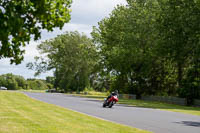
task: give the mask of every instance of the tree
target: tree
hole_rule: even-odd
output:
[[[28,84],[28,88],[34,90],[44,90],[49,89],[48,85],[43,81],[38,79],[29,79],[27,80]]]
[[[157,22],[160,37],[162,41],[161,42],[158,50],[160,51],[160,56],[162,56],[173,62],[176,69],[177,75],[177,81],[179,92],[179,96],[187,97],[188,104],[192,104],[193,99],[198,97],[197,96],[199,88],[197,84],[199,79],[199,63],[200,55],[199,57],[200,45],[199,41],[200,35],[200,22],[199,24],[200,16],[200,5],[198,0],[160,0],[159,3],[161,11],[159,15],[159,19],[157,19],[158,24]]]
[[[15,75],[11,74],[5,74],[0,76],[1,78],[0,77],[1,81],[1,85],[0,83],[1,86],[6,86],[4,87],[8,88],[8,90],[17,90],[19,86],[18,85],[18,84],[15,79]]]
[[[50,76],[47,76],[46,78],[46,82],[52,84],[54,84],[55,80],[55,78]]]
[[[148,74],[149,74],[151,67],[151,62],[155,61],[154,48],[156,41],[157,32],[155,28],[155,20],[158,7],[156,0],[144,1],[139,0],[133,1],[128,0],[128,6],[119,6],[111,13],[109,17],[104,19],[99,23],[99,27],[94,29],[92,33],[94,40],[100,48],[101,62],[105,67],[104,69],[108,70],[112,75],[116,75],[116,83],[115,87],[120,87],[121,91],[128,92],[124,89],[132,88],[132,93],[137,94],[138,99],[144,91],[141,90],[148,86],[147,85]]]
[[[0,86],[4,86],[5,87],[7,82],[4,76],[1,75],[0,78]]]
[[[19,88],[17,89],[29,89],[27,87],[28,85],[25,79],[23,78],[25,77],[14,75],[14,77],[17,83]]]
[[[0,75],[0,86],[4,86],[8,88],[10,90],[28,89],[41,90],[48,89],[52,88],[53,84],[49,83],[46,83],[46,81],[39,79],[29,79],[25,80],[24,77],[18,75],[14,75],[10,73],[8,74],[6,74]]]
[[[193,58],[195,56],[194,54],[197,49],[199,40],[200,29],[199,22],[200,16],[198,15],[200,12],[198,1],[194,0],[161,0],[159,2],[161,9],[160,16],[158,20],[158,27],[160,35],[161,39],[162,37],[162,43],[161,41],[160,46],[161,47],[159,50],[161,54],[175,62],[178,73],[177,82],[178,80],[178,85],[181,87],[182,80],[185,74],[184,69],[189,62],[189,58]]]
[[[11,63],[20,64],[23,59],[23,55],[25,51],[20,48],[27,46],[25,45],[30,41],[32,36],[36,41],[40,38],[40,34],[42,29],[46,29],[48,31],[53,31],[53,28],[58,27],[61,29],[64,25],[64,24],[70,20],[70,8],[72,1],[73,0],[16,0],[1,0],[0,3],[0,39],[0,59],[5,58],[10,58]]]
[[[47,59],[40,57],[36,57],[36,62],[34,63],[29,63],[27,66],[31,69],[32,69],[36,70],[36,74],[50,70],[54,70],[54,76],[55,78],[54,83],[54,87],[62,89],[65,89],[65,91],[70,91],[70,90],[74,91],[79,90],[79,91],[90,85],[90,77],[94,72],[94,66],[97,64],[96,59],[97,58],[95,45],[92,42],[86,35],[82,35],[77,32],[66,32],[65,34],[57,36],[56,38],[49,40],[46,41],[42,43],[38,46],[38,50],[42,53],[47,55]]]

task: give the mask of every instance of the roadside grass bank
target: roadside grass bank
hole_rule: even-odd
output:
[[[64,93],[67,94],[77,96],[85,97],[89,98],[93,98],[99,100],[103,100],[105,98],[109,95],[109,93],[103,92],[90,91],[84,92],[86,91],[82,92],[76,92]]]
[[[45,90],[35,90],[27,89],[29,90],[20,89],[22,90],[18,90],[16,91],[23,92],[30,92],[41,93],[45,93],[47,91]]]
[[[183,113],[188,114],[200,116],[200,108],[198,107],[191,107],[178,105],[165,103],[161,102],[146,101],[142,100],[136,100],[124,99],[120,99],[119,102],[121,104],[126,104],[138,107],[150,108],[163,110],[168,111]]]
[[[123,99],[119,99],[118,105],[119,104],[126,104],[132,106],[148,108],[158,109],[168,111],[183,113],[188,114],[200,116],[200,107],[191,107],[178,105],[165,103],[161,102],[146,101],[142,100]],[[90,98],[94,98],[100,100],[102,100],[108,96],[108,93],[95,92],[91,92],[83,93],[85,92],[80,92],[80,94],[71,93],[76,96],[80,96]]]
[[[114,123],[102,120],[69,110],[55,105],[49,104],[32,99],[25,95],[19,92],[9,91],[0,91],[0,133],[97,133],[101,132],[102,133],[108,133],[112,132],[117,133],[149,133],[146,131]]]

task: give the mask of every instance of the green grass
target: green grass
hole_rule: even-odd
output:
[[[30,98],[19,92],[0,91],[0,133],[108,133],[112,132],[117,133],[147,133],[147,131],[142,130],[126,126],[105,121],[85,115],[57,106],[38,101]]]
[[[109,96],[109,93],[101,92],[92,91],[88,91],[86,92],[79,92],[79,94],[78,94],[75,92],[69,93],[65,93],[68,94],[78,96],[90,98],[94,98],[100,100],[102,100],[107,97],[108,94]]]
[[[32,89],[27,90],[21,89],[23,90],[18,90],[16,91],[25,92],[30,92],[41,93],[45,93],[46,90],[30,90]]]
[[[167,111],[178,112],[188,114],[200,116],[200,108],[198,107],[194,107],[182,106],[173,104],[169,104],[161,102],[156,102],[140,100],[121,99],[120,98],[118,104],[125,104],[138,107],[150,108],[163,110]],[[87,95],[82,94],[84,93],[79,94],[75,94],[73,95],[81,96],[89,98],[94,98],[96,99],[103,100],[103,98],[107,97],[106,94],[107,93],[98,93],[98,95],[92,92],[93,93],[89,93],[89,91]]]
[[[200,108],[198,107],[191,107],[178,105],[172,104],[170,104],[159,102],[146,101],[140,100],[131,100],[125,99],[121,99],[120,98],[119,103],[124,104],[126,104],[139,107],[151,108],[163,110],[167,111],[178,112],[188,114],[200,116]]]

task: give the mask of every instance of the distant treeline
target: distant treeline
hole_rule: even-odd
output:
[[[18,90],[22,89],[26,90],[30,89],[35,90],[42,90],[49,89],[53,88],[53,85],[49,83],[46,82],[46,80],[36,79],[24,79],[24,77],[18,75],[14,75],[9,73],[10,74],[6,74],[0,75],[0,86],[4,86],[5,87],[9,90]]]

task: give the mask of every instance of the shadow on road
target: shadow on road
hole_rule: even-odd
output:
[[[102,103],[104,102],[102,100],[92,99],[88,99],[85,101],[89,101]]]
[[[182,124],[187,126],[200,127],[200,122],[188,121],[183,121],[179,122],[175,122],[175,123]]]

